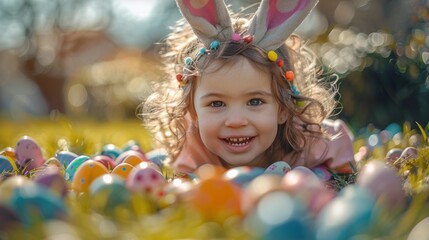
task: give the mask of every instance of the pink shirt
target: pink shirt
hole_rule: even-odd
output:
[[[322,139],[318,139],[309,144],[292,167],[299,166],[304,166],[310,168],[325,164],[331,168],[338,168],[349,162],[354,162],[353,136],[350,130],[342,120],[323,120],[323,126],[330,135],[335,136],[332,140]],[[180,154],[173,163],[173,167],[177,172],[184,173],[190,173],[197,169],[198,167],[207,163],[222,166],[221,162],[218,156],[210,152],[203,144],[199,135],[198,129],[191,125],[186,134],[186,141]],[[288,163],[289,156],[287,155],[281,160]]]

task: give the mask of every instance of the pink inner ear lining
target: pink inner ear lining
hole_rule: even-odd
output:
[[[286,12],[280,12],[277,8],[277,4],[278,0],[270,0],[269,3],[267,16],[266,23],[267,29],[271,29],[276,27],[284,22],[292,16],[297,12],[305,8],[310,2],[310,0],[299,0],[295,7],[290,11]]]
[[[200,17],[205,19],[211,24],[214,26],[218,23],[216,12],[216,7],[214,1],[215,0],[209,0],[204,6],[200,8],[196,8],[192,6],[191,2],[190,1],[192,0],[183,0],[183,2],[189,11],[193,16]]]

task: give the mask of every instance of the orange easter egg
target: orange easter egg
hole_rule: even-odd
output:
[[[100,176],[104,174],[107,174],[108,172],[107,168],[102,164],[93,160],[87,160],[80,165],[76,171],[76,172],[72,181],[71,188],[73,190],[77,192],[89,192],[89,187],[93,180]]]
[[[239,187],[228,181],[220,178],[211,178],[203,180],[198,184],[197,184],[192,196],[191,201],[192,205],[208,219],[221,220],[225,219],[231,216],[241,216],[242,214],[241,204],[242,200],[242,193]]]
[[[112,171],[111,174],[114,174],[123,177],[125,179],[126,179],[134,167],[128,163],[121,163],[115,167]]]

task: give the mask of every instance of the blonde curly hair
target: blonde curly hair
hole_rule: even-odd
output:
[[[204,47],[201,41],[196,37],[188,23],[183,19],[178,22],[173,31],[165,40],[165,46],[161,53],[165,63],[166,80],[156,85],[153,94],[142,104],[141,115],[145,128],[150,130],[159,146],[167,150],[173,162],[186,142],[186,132],[188,127],[187,116],[193,109],[193,95],[199,78],[207,66],[214,60],[219,60],[225,64],[235,60],[237,56],[244,56],[256,67],[268,70],[272,75],[272,90],[280,107],[279,111],[285,111],[289,113],[285,123],[280,126],[275,140],[271,147],[267,150],[272,159],[280,159],[288,153],[292,156],[289,163],[293,165],[309,140],[327,136],[321,127],[322,120],[330,116],[337,106],[336,96],[337,92],[335,81],[326,81],[326,77],[322,78],[316,62],[316,56],[307,48],[302,40],[296,35],[290,36],[282,46],[275,51],[284,59],[284,66],[281,68],[267,58],[267,52],[254,44],[231,42],[220,43],[221,47],[213,54],[206,54],[197,61],[190,67],[184,63],[184,58],[190,56],[197,56],[200,48]],[[233,18],[233,30],[243,36],[247,34],[245,26],[247,19],[240,18]],[[284,77],[285,70],[294,70],[294,83],[300,91],[299,95],[293,94],[291,86]],[[175,76],[181,72],[186,85],[180,88]]]

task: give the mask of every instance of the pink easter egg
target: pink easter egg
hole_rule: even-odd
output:
[[[318,177],[309,169],[305,167],[299,166],[286,173],[282,180],[282,185],[283,189],[284,189],[292,194],[294,194],[304,189],[308,189],[317,188],[321,186],[321,183]]]
[[[151,198],[157,199],[164,194],[162,190],[164,186],[167,182],[162,173],[154,168],[148,164],[146,165],[139,165],[133,169],[128,176],[126,180],[126,187],[133,192],[145,194]]]
[[[396,171],[390,168],[385,165],[384,161],[377,160],[373,160],[364,165],[356,179],[356,183],[361,186],[365,188],[370,190],[374,195],[377,198],[385,204],[382,204],[390,208],[396,208],[403,207],[405,199],[405,193],[402,184],[401,178],[398,176]]]
[[[43,165],[45,161],[45,160],[42,155],[42,152],[40,148],[36,142],[31,138],[27,136],[23,136],[18,142],[15,148],[16,161],[25,171],[29,171],[33,169],[37,168]]]
[[[105,155],[98,155],[94,157],[91,159],[97,162],[100,162],[102,164],[110,171],[115,168],[116,164],[114,160],[110,157]]]

